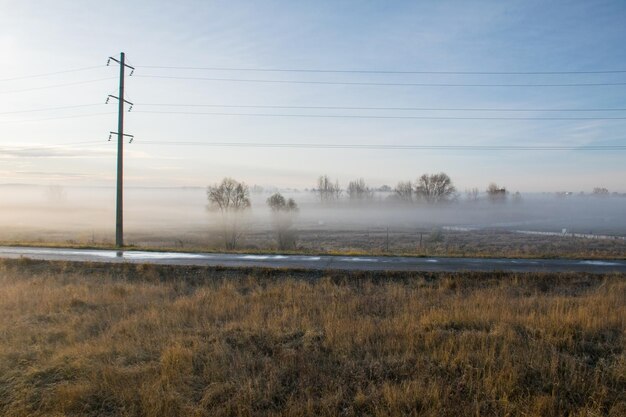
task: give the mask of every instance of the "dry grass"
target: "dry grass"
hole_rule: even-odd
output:
[[[238,270],[121,265],[109,266],[5,260],[0,268],[0,414],[8,416],[74,416],[105,415],[136,416],[472,416],[583,416],[626,416],[626,282],[623,275],[591,276],[576,274],[515,275],[493,274],[356,274],[324,273],[323,277],[295,271]]]

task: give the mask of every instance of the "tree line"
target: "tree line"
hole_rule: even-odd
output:
[[[349,201],[358,202],[373,200],[375,191],[391,192],[389,198],[396,201],[405,203],[422,202],[429,204],[439,204],[448,203],[459,199],[459,194],[448,174],[442,172],[431,174],[424,174],[414,181],[399,181],[394,189],[386,185],[376,189],[367,185],[362,177],[349,182],[345,190],[346,197]],[[321,203],[330,203],[339,201],[345,193],[336,179],[334,183],[327,175],[323,175],[318,178],[316,188],[311,189],[317,195]],[[507,201],[509,194],[507,189],[491,182],[485,190],[488,201],[498,203]],[[471,201],[477,201],[481,198],[479,188],[474,188],[466,192],[466,200]],[[513,196],[513,201],[517,202],[521,201],[521,194],[517,191]]]
[[[220,213],[223,239],[227,249],[235,249],[242,236],[244,218],[243,214],[251,208],[250,187],[244,183],[227,177],[219,183],[207,187],[208,209]],[[395,188],[386,187],[384,191],[391,192],[391,197],[397,201],[409,203],[421,201],[431,204],[439,204],[448,203],[458,198],[458,193],[450,177],[444,172],[433,174],[424,174],[415,181],[400,181]],[[266,199],[266,204],[270,210],[277,247],[282,250],[295,249],[297,240],[297,233],[293,227],[299,208],[294,199],[284,197],[280,192],[276,192]],[[316,186],[313,190],[322,204],[330,204],[339,200],[344,192],[337,180],[333,181],[325,174],[318,178]],[[349,201],[362,202],[373,200],[375,189],[367,185],[362,177],[348,183],[345,193]],[[495,184],[490,184],[486,190],[491,202],[505,201],[508,193],[504,187],[499,187]],[[468,192],[468,200],[477,200],[479,192],[476,188]]]

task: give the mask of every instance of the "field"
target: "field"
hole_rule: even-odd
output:
[[[498,229],[465,231],[447,230],[440,228],[390,228],[369,226],[361,229],[331,228],[304,229],[299,230],[297,248],[291,252],[314,254],[345,254],[431,256],[552,258],[626,258],[626,240],[610,239],[606,240],[555,236],[527,235]],[[185,250],[225,251],[219,237],[221,231],[215,230],[195,232],[190,231],[177,240],[167,233],[156,234],[148,232],[129,233],[129,239],[140,247]],[[267,252],[276,250],[275,240],[271,230],[250,230],[242,238],[239,250]]]
[[[10,416],[268,416],[481,416],[488,415],[531,416],[621,416],[626,415],[626,282],[623,275],[600,276],[577,274],[446,274],[398,273],[358,274],[285,271],[158,267],[154,266],[48,263],[24,260],[0,262],[0,414]]]
[[[304,228],[298,231],[297,247],[286,252],[312,254],[343,254],[433,256],[552,258],[626,259],[626,240],[616,239],[592,239],[563,236],[526,235],[498,229],[465,231],[447,230],[440,228],[404,228],[364,227],[359,229]],[[126,243],[137,249],[222,252],[226,251],[218,228],[209,227],[175,231],[131,229],[126,233]],[[50,230],[46,232],[12,231],[9,227],[0,232],[0,245],[43,245],[93,247],[113,247],[113,240],[109,235]],[[274,236],[271,230],[248,230],[242,237],[237,251],[250,252],[273,252],[277,250]]]

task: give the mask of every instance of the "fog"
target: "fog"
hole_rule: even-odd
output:
[[[299,230],[336,231],[367,231],[371,229],[390,228],[395,231],[440,228],[469,232],[476,229],[501,229],[513,231],[591,234],[626,237],[626,195],[597,196],[590,194],[525,194],[520,201],[490,202],[482,192],[477,201],[468,201],[462,194],[453,202],[440,205],[430,205],[423,203],[404,204],[394,200],[392,192],[376,192],[368,201],[354,202],[344,197],[333,204],[322,204],[314,191],[285,190],[283,195],[296,201],[300,208],[293,226]],[[40,241],[113,242],[115,222],[115,188],[104,188],[0,185],[0,239],[6,242],[23,240]],[[125,230],[127,235],[138,234],[183,242],[191,234],[200,237],[218,227],[220,215],[207,209],[206,189],[198,188],[126,188],[125,193]],[[251,208],[243,218],[245,230],[255,232],[271,230],[270,211],[265,203],[271,192],[253,192],[251,196]]]

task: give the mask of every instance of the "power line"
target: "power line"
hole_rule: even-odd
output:
[[[17,93],[22,92],[39,90],[57,88],[76,85],[80,85],[99,82],[109,80],[116,79],[113,77],[108,77],[106,78],[102,78],[90,80],[75,82],[59,84],[37,87],[33,87],[24,89],[0,91],[0,94]]]
[[[135,77],[142,78],[173,79],[178,80],[192,80],[209,81],[232,82],[255,83],[297,84],[332,85],[380,86],[437,87],[587,87],[610,86],[621,86],[626,85],[626,82],[579,83],[553,83],[531,84],[476,84],[442,83],[401,83],[395,82],[391,83],[379,82],[348,82],[326,81],[300,80],[277,80],[255,79],[225,78],[195,77],[166,76],[150,75],[138,75]]]
[[[8,78],[0,79],[0,82],[9,81],[19,80],[24,79],[38,78],[56,75],[85,71],[104,67],[102,64],[97,66],[92,66],[72,69],[53,72],[47,73],[37,74],[24,76],[20,76]]]
[[[67,106],[51,107],[35,109],[23,110],[12,111],[4,112],[0,112],[0,115],[25,113],[40,112],[59,110],[79,108],[89,107],[102,106],[105,104],[103,103],[97,103],[95,104],[91,104],[75,105]]]
[[[346,73],[369,74],[431,74],[454,75],[558,75],[581,74],[613,74],[626,73],[626,70],[617,69],[613,70],[568,71],[423,71],[409,70],[405,71],[401,70],[370,70],[318,69],[274,68],[225,67],[204,67],[182,66],[167,66],[141,65],[136,68],[163,69],[190,70],[222,71],[261,72],[285,72],[308,73]]]
[[[247,108],[270,109],[301,109],[324,110],[368,110],[391,111],[467,111],[472,112],[476,111],[491,112],[605,112],[626,111],[626,108],[565,109],[535,108],[445,108],[409,107],[360,107],[338,106],[292,106],[270,105],[234,105],[212,104],[176,104],[154,103],[139,103],[134,106],[159,107],[198,107],[221,108]],[[0,112],[0,115],[17,114],[52,111],[70,109],[104,106],[103,102],[90,104],[51,107],[32,109]],[[178,112],[144,111],[135,111],[139,113],[189,114],[226,115],[243,115],[248,116],[253,114],[199,112]],[[294,116],[309,117],[313,116],[318,117],[368,117],[368,116],[352,115],[304,115],[254,114],[256,116]],[[374,118],[384,117],[401,118],[407,118],[403,116],[369,116]],[[603,117],[599,118],[592,118],[592,120],[600,119],[601,120],[608,119]],[[577,120],[580,118],[563,118],[567,120],[573,119]],[[607,118],[610,120],[623,118]],[[527,121],[528,118],[520,118]],[[502,119],[508,120],[511,118],[504,118]],[[532,121],[537,118],[530,118]],[[588,118],[581,118],[585,120]]]
[[[340,144],[318,143],[267,143],[245,142],[213,142],[191,141],[160,141],[156,142],[148,141],[142,141],[142,144],[153,145],[199,146],[214,147],[260,148],[296,148],[319,149],[360,149],[383,150],[451,150],[485,151],[489,150],[514,151],[539,150],[552,151],[563,151],[567,150],[578,151],[619,151],[626,150],[626,145],[612,145],[602,146],[598,145],[580,146],[524,146],[518,145],[514,146],[494,145],[402,145],[380,144]]]
[[[156,114],[202,115],[213,116],[232,116],[255,117],[278,117],[311,118],[341,118],[364,119],[397,119],[420,120],[626,120],[626,117],[473,117],[451,116],[415,116],[371,115],[332,115],[310,114],[282,114],[260,113],[239,113],[217,112],[188,112],[166,111],[140,111],[135,113]]]
[[[270,109],[297,109],[320,110],[350,110],[411,111],[442,111],[497,112],[603,112],[626,111],[626,108],[597,108],[587,109],[565,108],[451,108],[429,107],[365,107],[361,106],[357,107],[347,106],[308,106],[286,105],[240,105],[218,104],[189,104],[167,103],[138,103],[137,106],[156,107],[195,107],[218,108],[247,108]]]

